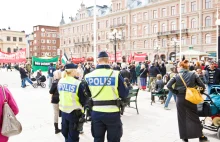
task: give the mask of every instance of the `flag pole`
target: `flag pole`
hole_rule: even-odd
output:
[[[217,11],[216,20],[217,18],[216,23],[216,58],[217,62],[219,58],[217,57],[219,56],[218,53],[218,45],[219,43],[218,38],[219,34],[218,31],[219,27],[218,23],[219,13],[218,9],[219,10],[217,5]]]
[[[97,37],[96,34],[97,36],[96,31],[96,25],[97,21],[96,16],[96,0],[94,0],[94,6],[93,10],[94,14],[93,13],[94,18],[93,27],[94,33],[93,31],[94,35],[93,37],[94,41],[93,45],[94,49],[94,56],[93,54],[94,61],[94,65],[98,64],[97,63],[97,62],[96,57],[97,59],[96,52],[97,52],[96,47],[96,41]]]
[[[180,56],[179,61],[181,61],[182,51],[182,4],[181,0],[180,1],[179,10],[180,8],[179,12],[180,16],[179,20],[180,18],[179,23],[179,27],[180,29],[179,28],[180,32],[180,37],[179,41],[180,53],[179,51]],[[175,54],[176,54],[176,53],[175,52]]]

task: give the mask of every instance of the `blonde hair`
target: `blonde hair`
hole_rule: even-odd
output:
[[[162,75],[160,74],[158,74],[157,77],[158,80],[161,80],[162,79]]]
[[[141,69],[144,69],[145,67],[145,65],[143,63],[141,66]]]
[[[76,69],[65,69],[65,71],[63,71],[62,78],[66,78],[68,76],[77,76],[75,77],[79,76],[76,74],[78,74]]]
[[[61,71],[60,70],[56,70],[56,72],[55,70],[53,74],[54,76],[54,80],[59,79],[57,80],[61,79]]]

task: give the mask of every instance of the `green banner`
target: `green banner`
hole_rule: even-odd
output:
[[[48,71],[48,66],[49,68],[50,63],[53,63],[55,67],[57,62],[58,62],[59,56],[56,57],[50,58],[44,58],[32,57],[32,67],[34,72],[40,69],[43,71]]]

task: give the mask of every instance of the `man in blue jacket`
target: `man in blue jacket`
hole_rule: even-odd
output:
[[[51,88],[53,81],[53,77],[54,75],[53,74],[56,69],[55,68],[53,65],[53,63],[50,63],[50,65],[48,69],[49,85],[48,83],[49,88]]]

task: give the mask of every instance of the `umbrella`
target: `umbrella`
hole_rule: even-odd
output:
[[[205,52],[198,51],[194,50],[188,50],[180,53],[182,54],[180,55],[184,55],[188,56],[186,55],[191,56],[197,56],[206,55],[208,55],[206,56],[211,55]],[[178,53],[177,56],[181,54],[179,53]]]

